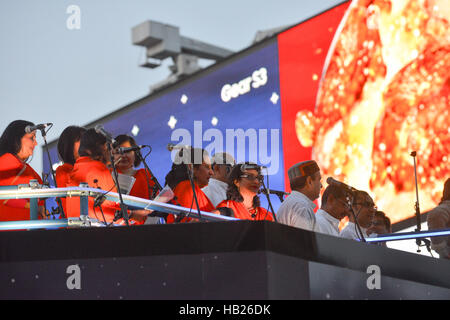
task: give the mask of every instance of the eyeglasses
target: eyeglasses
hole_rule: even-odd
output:
[[[263,180],[263,176],[261,175],[256,176],[248,174],[245,174],[240,176],[241,178],[245,178],[249,180],[249,181],[253,181],[258,180],[258,182],[262,182]]]
[[[117,151],[113,151],[113,154],[117,155],[121,155],[128,154],[135,151],[131,150],[126,150],[128,151],[123,151],[121,152]]]

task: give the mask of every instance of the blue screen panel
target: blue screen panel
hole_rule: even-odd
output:
[[[193,80],[189,80],[173,89],[167,89],[161,94],[138,107],[102,122],[106,130],[114,135],[123,134],[133,135],[138,145],[151,145],[152,153],[147,159],[148,165],[160,183],[164,185],[165,177],[172,165],[172,153],[167,150],[167,143],[191,145],[204,148],[212,154],[224,151],[231,153],[238,161],[252,161],[267,166],[266,171],[269,175],[270,189],[284,190],[284,173],[282,151],[280,96],[278,63],[278,49],[276,41],[242,57],[235,58],[205,72]],[[275,197],[272,201],[275,211],[281,202]],[[56,147],[52,147],[52,161],[56,161]],[[261,204],[267,208],[267,202],[261,197]],[[44,160],[44,168],[48,171],[48,163]]]

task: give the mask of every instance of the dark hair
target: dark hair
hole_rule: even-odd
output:
[[[385,215],[384,220],[385,225],[389,233],[390,232],[391,234],[392,230],[391,227],[391,223],[390,218]]]
[[[104,164],[108,160],[104,158],[103,147],[106,142],[106,138],[102,135],[96,132],[95,129],[92,128],[87,130],[82,136],[80,140],[79,155],[82,156],[88,156],[92,159],[104,162]]]
[[[245,174],[242,168],[243,165],[250,165],[251,169],[257,170],[258,174],[261,174],[261,168],[257,165],[253,163],[249,162],[239,163],[234,166],[228,178],[228,186],[226,194],[228,200],[239,202],[243,202],[243,198],[239,191],[237,186],[234,183],[235,180],[242,180],[241,175]],[[258,195],[254,195],[253,202],[252,204],[254,209],[260,206],[260,200]]]
[[[444,185],[443,194],[441,201],[442,202],[448,200],[450,200],[450,178],[449,178],[445,181]]]
[[[58,140],[57,147],[59,157],[64,163],[68,163],[74,165],[75,161],[74,150],[74,144],[81,139],[82,134],[87,131],[85,128],[77,126],[69,126],[62,132]]]
[[[317,171],[310,175],[298,177],[291,179],[290,180],[290,184],[291,190],[297,190],[301,189],[306,186],[307,177],[311,177],[311,179],[315,179],[318,172],[320,172],[321,171]]]
[[[32,126],[35,125],[31,122],[23,120],[15,120],[9,124],[5,130],[0,138],[0,156],[5,155],[3,154],[10,153],[16,156],[20,151],[22,146],[21,144],[21,140],[26,133],[24,129],[28,126]]]
[[[119,135],[115,138],[115,142],[113,146],[115,148],[120,147],[120,145],[126,142],[129,142],[132,147],[138,146],[134,138],[128,135],[122,134],[120,135]],[[140,157],[136,156],[135,155],[134,166],[134,167],[138,167],[141,163],[141,161]],[[134,153],[136,154],[140,151],[138,151]]]
[[[201,159],[204,159],[205,156],[210,156],[206,150],[197,148],[190,147],[189,149],[181,149],[178,153],[174,162],[171,169],[165,178],[165,185],[167,185],[173,189],[181,182],[189,179],[187,168],[187,164],[193,164],[194,169],[199,167],[202,163],[196,163],[199,161],[195,161],[200,155],[201,151]]]
[[[231,170],[231,168],[234,164],[235,166],[235,161],[232,157],[232,156],[225,152],[220,152],[218,153],[216,152],[211,159],[211,167],[214,171],[216,165],[225,165],[227,166],[227,170]],[[227,171],[228,174],[231,171]]]
[[[357,204],[359,200],[367,201],[366,200],[368,197],[373,203],[373,200],[371,196],[365,191],[361,190],[357,190],[354,194],[353,199],[353,204]]]
[[[391,222],[389,218],[388,218],[384,212],[380,211],[376,211],[374,215],[374,217],[377,217],[382,218],[384,225],[388,231],[389,232],[391,232]]]
[[[306,182],[307,176],[303,176],[301,177],[297,177],[293,179],[290,180],[290,186],[291,190],[293,190],[302,189],[306,184]]]
[[[328,200],[329,195],[331,194],[336,199],[344,199],[346,196],[347,195],[342,188],[339,187],[334,185],[328,185],[324,192],[323,193],[321,201],[321,205],[322,207],[325,206]]]

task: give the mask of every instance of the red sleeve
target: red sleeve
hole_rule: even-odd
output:
[[[30,165],[22,163],[20,160],[13,155],[8,153],[0,157],[0,185],[9,185],[28,184],[32,179],[36,179],[42,185],[42,180],[40,176],[34,171]]]
[[[92,188],[98,188],[104,191],[116,192],[115,185],[110,172],[104,164],[98,161],[92,160],[86,157],[78,159],[70,176],[70,186],[78,186],[82,182],[86,182]],[[102,205],[103,214],[102,214],[99,207],[94,208],[94,199],[89,196],[89,216],[102,222],[104,214],[107,223],[113,222],[114,214],[120,207],[118,203],[111,201],[104,201]],[[67,209],[67,217],[80,217],[80,197],[72,197],[66,199]]]
[[[70,180],[70,175],[73,169],[73,166],[65,163],[57,168],[55,172],[56,182],[56,183],[59,188],[63,188],[67,186]]]
[[[189,208],[196,208],[195,200],[194,199],[192,187],[190,181],[186,180],[179,183],[175,188],[174,193],[177,198],[178,203],[182,206]],[[209,199],[201,189],[195,184],[195,190],[200,209],[201,211],[212,212],[215,208]]]
[[[175,195],[176,199],[176,204],[193,210],[197,209],[195,202],[191,185],[189,179],[181,182],[177,185],[173,191]],[[195,187],[197,198],[199,205],[201,211],[212,212],[215,208],[207,197],[200,188],[196,185]],[[167,223],[172,223],[175,219],[173,215],[169,215],[167,219]],[[183,218],[182,222],[190,221],[192,218]]]
[[[150,179],[150,176],[147,177],[145,170],[146,169],[139,169],[134,176],[136,180],[130,192],[131,197],[132,196],[148,199],[153,191],[153,189],[148,190],[150,185],[150,189],[154,186],[154,182]]]
[[[228,207],[227,206],[227,200],[224,200],[218,204],[216,208]]]
[[[177,201],[179,205],[187,208],[191,208],[194,204],[192,188],[189,181],[182,181],[177,185],[173,191],[175,195]]]
[[[41,178],[30,165],[22,163],[18,158],[11,154],[7,153],[0,157],[0,185],[10,185],[29,184],[32,179],[37,180],[39,184],[43,183]],[[9,200],[0,200],[0,221],[10,221],[29,220],[30,218],[29,199],[11,199]],[[44,206],[44,200],[40,200],[37,205]]]
[[[259,220],[274,221],[273,214],[269,211],[264,208],[260,207],[257,209],[260,210],[261,213],[259,214],[258,219]]]
[[[64,188],[68,186],[69,186],[70,180],[70,175],[73,169],[73,165],[66,163],[64,163],[64,164],[58,167],[55,172],[56,184],[58,188]],[[61,198],[61,202],[63,207],[64,212],[67,216],[67,211],[66,198]]]
[[[86,182],[92,187],[101,189],[105,191],[117,192],[117,190],[114,181],[110,172],[107,168],[100,168],[96,166],[93,166],[89,168],[82,168],[85,170],[83,173],[86,178]]]

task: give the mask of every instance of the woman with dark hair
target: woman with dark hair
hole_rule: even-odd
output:
[[[41,178],[27,162],[32,155],[37,144],[36,139],[36,131],[28,133],[24,130],[28,126],[34,126],[32,122],[21,120],[17,120],[10,123],[4,131],[0,139],[0,185],[9,185],[28,184],[31,179],[36,179],[41,185],[43,182]],[[7,200],[0,200],[0,221],[30,220],[30,204],[29,199],[11,199]],[[39,213],[40,217],[44,217],[44,201],[39,201]]]
[[[89,129],[81,136],[79,150],[79,157],[76,161],[70,176],[69,186],[78,186],[83,182],[87,183],[92,188],[96,188],[112,192],[117,192],[110,170],[107,166],[109,155],[106,138],[102,135],[98,133],[93,129]],[[108,201],[104,201],[101,205],[94,207],[94,201],[90,196],[89,201],[89,216],[98,220],[108,223],[112,223],[115,216],[115,212],[119,207],[114,202]],[[66,198],[67,204],[67,217],[80,217],[80,199],[76,197],[71,198]]]
[[[211,167],[211,162],[208,154],[206,150],[192,147],[181,149],[178,153],[175,159],[170,172],[166,176],[166,183],[173,191],[176,198],[177,204],[197,211],[197,209],[191,184],[188,174],[188,169],[192,171],[194,185],[200,211],[212,212],[215,208],[209,199],[200,188],[207,186],[210,178],[213,174]],[[175,222],[175,217],[172,215],[168,215],[167,219],[167,223],[171,223]],[[182,222],[186,222],[192,220],[189,218],[183,218]]]
[[[136,170],[135,168],[141,164],[141,158],[137,156],[137,152],[133,151],[126,152],[121,154],[117,152],[117,148],[121,147],[124,148],[136,147],[137,145],[133,137],[126,135],[120,135],[115,138],[115,146],[114,159],[118,173],[134,177],[135,181],[129,193],[129,195],[146,199],[150,199],[154,198],[153,193],[155,184],[151,179],[150,174],[146,172],[144,168]],[[133,222],[135,224],[144,224],[147,214],[150,212],[146,210],[133,210],[132,213],[134,217]]]
[[[260,200],[258,195],[263,177],[261,175],[261,167],[255,164],[246,162],[244,163],[240,163],[234,166],[230,174],[228,182],[229,186],[227,190],[227,199],[221,202],[217,207],[221,213],[224,211],[219,208],[228,208],[232,210],[232,216],[240,219],[251,220],[263,220],[274,221],[273,214],[260,206]]]
[[[86,130],[85,128],[77,126],[69,126],[62,132],[58,141],[57,146],[58,153],[59,157],[63,164],[56,169],[56,183],[59,188],[66,187],[69,182],[70,174],[72,172],[75,162],[79,157],[79,149],[81,137]]]

